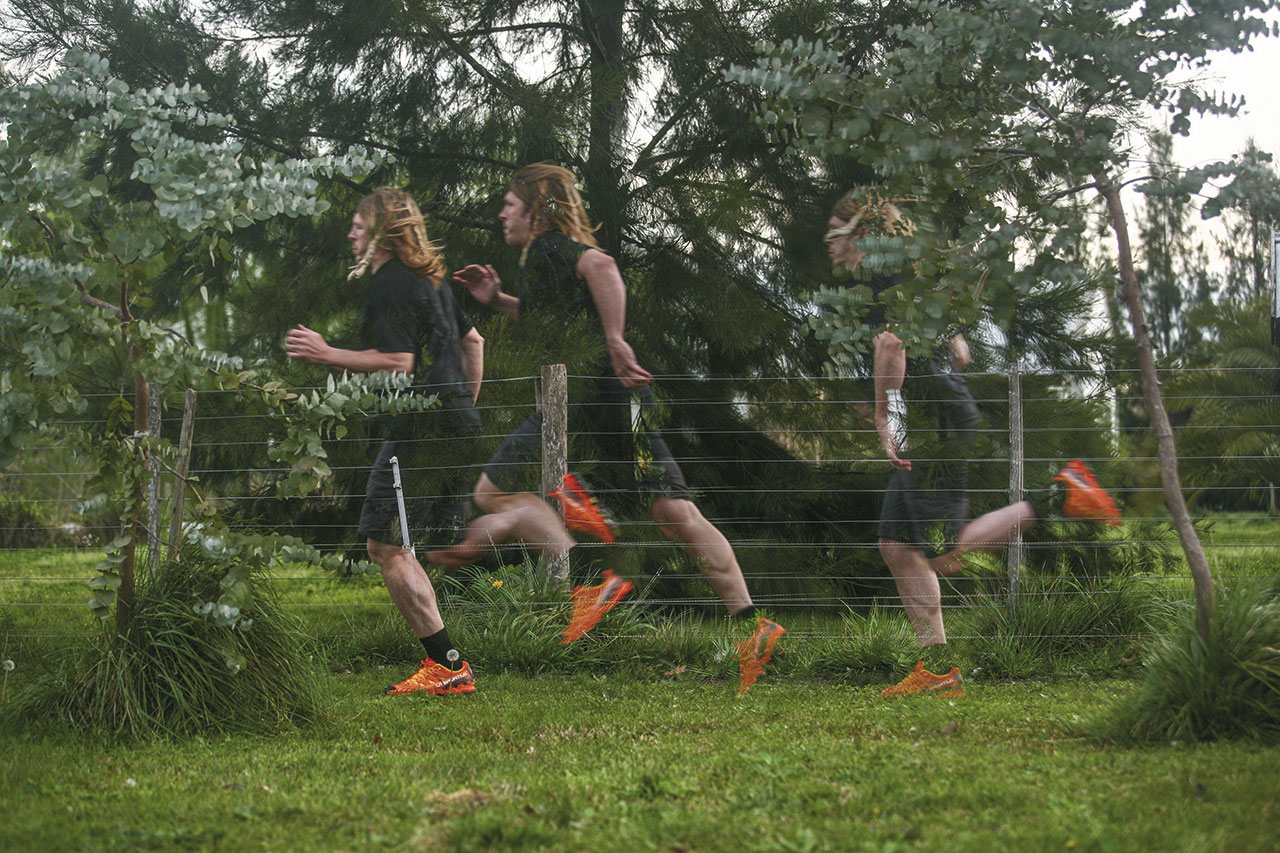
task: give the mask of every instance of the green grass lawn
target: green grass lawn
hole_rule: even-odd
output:
[[[477,667],[479,692],[460,697],[384,697],[380,688],[409,674],[418,651],[375,578],[334,579],[306,566],[274,570],[279,598],[312,638],[328,711],[319,723],[281,734],[128,741],[40,725],[0,734],[0,850],[353,849],[638,850],[1153,850],[1275,850],[1280,833],[1280,747],[1245,742],[1121,747],[1090,739],[1087,726],[1137,689],[1137,681],[1101,677],[1115,672],[1137,675],[1142,640],[1065,641],[1033,648],[979,631],[975,612],[949,612],[957,664],[988,670],[969,681],[967,698],[882,700],[878,693],[913,646],[900,614],[791,613],[773,665],[745,698],[734,696],[734,660],[723,655],[746,626],[629,604],[609,615],[591,640],[560,648],[555,637],[568,609],[555,604],[518,625],[446,599],[446,618]],[[26,550],[0,555],[0,598],[40,606],[0,607],[0,655],[18,663],[2,688],[11,697],[96,628],[83,602],[98,553]],[[1270,546],[1278,527],[1228,519],[1219,531],[1228,540],[1257,539],[1232,566],[1241,574],[1274,574]],[[518,602],[503,614],[526,612]]]
[[[482,676],[475,695],[443,698],[380,696],[380,686],[400,673],[374,671],[330,678],[331,721],[303,731],[271,738],[231,737],[118,745],[73,736],[9,738],[1,765],[0,850],[195,849],[350,850],[373,846],[394,849],[615,850],[1266,850],[1280,837],[1279,749],[1244,743],[1132,748],[1101,746],[1077,734],[1077,721],[1096,715],[1133,687],[1126,682],[973,684],[966,699],[881,700],[876,689],[816,683],[761,683],[743,699],[727,683],[675,678]]]

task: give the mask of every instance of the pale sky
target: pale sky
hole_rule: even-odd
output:
[[[1229,159],[1243,150],[1249,138],[1253,138],[1258,147],[1276,156],[1276,167],[1280,171],[1280,112],[1270,91],[1280,86],[1280,38],[1256,38],[1253,52],[1239,54],[1221,53],[1213,59],[1202,85],[1206,90],[1239,94],[1245,98],[1245,105],[1236,118],[1193,118],[1189,137],[1174,137],[1174,159],[1181,167],[1192,167]],[[1221,217],[1206,221],[1201,220],[1198,211],[1192,215],[1191,224],[1205,244],[1213,265],[1217,259],[1216,242],[1221,224]],[[1142,204],[1142,196],[1131,187],[1126,202],[1135,206]],[[1145,162],[1135,162],[1129,172],[1131,178],[1145,173]],[[1205,196],[1213,195],[1213,188],[1206,188]],[[1167,118],[1158,122],[1167,126]]]
[[[1216,160],[1224,160],[1243,149],[1247,139],[1252,136],[1261,149],[1280,156],[1280,111],[1275,102],[1274,93],[1280,82],[1280,38],[1260,38],[1255,40],[1253,52],[1234,55],[1224,52],[1213,59],[1210,75],[1217,80],[1208,87],[1224,92],[1243,95],[1246,102],[1241,114],[1234,119],[1206,118],[1193,121],[1190,137],[1175,140],[1175,152],[1181,165],[1189,167]]]

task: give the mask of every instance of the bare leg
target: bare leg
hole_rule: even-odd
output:
[[[1036,523],[1037,517],[1029,502],[1023,501],[985,514],[970,522],[962,529],[957,547],[951,551],[929,561],[930,566],[940,575],[946,577],[958,574],[965,569],[960,557],[970,551],[994,551],[1003,548],[1016,532],[1025,532]]]
[[[551,558],[557,558],[570,550],[576,544],[563,525],[557,513],[539,497],[531,493],[506,493],[501,490],[483,473],[477,484],[474,497],[476,505],[487,513],[469,524],[463,541],[457,545],[428,554],[429,561],[443,565],[462,565],[480,555],[487,549],[507,542],[518,541]]]
[[[393,602],[418,637],[426,637],[436,633],[444,628],[433,586],[430,580],[410,550],[368,539],[367,550],[371,560],[380,566],[383,580]]]
[[[680,542],[712,586],[732,615],[752,605],[752,601],[739,565],[729,542],[720,531],[705,518],[694,503],[685,499],[659,498],[654,503],[652,514],[665,535]]]
[[[893,576],[906,613],[916,634],[918,645],[922,647],[947,643],[941,608],[941,593],[938,575],[918,548],[894,540],[879,539],[880,551]]]

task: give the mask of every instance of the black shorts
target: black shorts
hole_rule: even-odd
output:
[[[626,389],[613,376],[592,380],[575,396],[571,393],[569,404],[569,469],[584,478],[595,493],[611,505],[632,511],[650,507],[658,497],[690,499],[692,495],[680,468],[659,430],[663,410],[649,387]],[[541,440],[542,416],[540,412],[529,417],[507,437],[485,466],[484,473],[503,492],[538,492],[541,480]]]
[[[411,543],[435,547],[452,543],[468,515],[471,488],[479,462],[481,422],[468,400],[448,402],[444,407],[414,414],[397,416],[392,420],[369,475],[358,531],[363,537],[387,544],[402,545],[403,540],[390,460],[396,456],[399,466]]]
[[[878,532],[878,537],[919,547],[930,559],[955,549],[961,531],[968,518],[969,500],[963,471],[958,481],[927,479],[921,486],[914,471],[895,470],[891,475],[886,490]]]
[[[920,548],[929,557],[939,556],[954,549],[969,515],[969,499],[967,485],[968,459],[972,452],[980,419],[978,408],[962,377],[939,368],[936,362],[930,361],[928,373],[908,379],[908,445],[911,451],[912,471],[892,471],[886,490],[878,533],[879,538],[905,543]]]

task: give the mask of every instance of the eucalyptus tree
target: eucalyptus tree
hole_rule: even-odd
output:
[[[1164,494],[1195,581],[1199,629],[1207,636],[1213,599],[1212,578],[1180,490],[1173,433],[1161,399],[1150,332],[1133,260],[1121,188],[1133,157],[1129,133],[1148,109],[1169,115],[1171,133],[1186,134],[1194,114],[1233,114],[1240,100],[1201,92],[1190,75],[1216,50],[1247,51],[1250,39],[1271,29],[1262,17],[1276,8],[1272,0],[1160,0],[1135,7],[1127,0],[984,0],[956,8],[927,0],[915,5],[921,22],[894,30],[901,44],[872,69],[849,69],[838,38],[767,44],[756,64],[733,69],[728,79],[761,87],[766,94],[765,122],[800,150],[819,157],[838,153],[858,159],[884,182],[890,194],[919,197],[924,208],[960,210],[947,232],[866,240],[868,267],[897,269],[910,260],[916,274],[886,311],[914,346],[928,345],[947,332],[948,324],[983,314],[1010,317],[1028,294],[1049,283],[1081,275],[1069,249],[1086,234],[1074,205],[1079,196],[1095,198],[1108,213],[1147,405],[1156,435]],[[866,345],[860,319],[865,295],[853,290],[825,294],[830,310],[822,330],[836,353]],[[1181,175],[1180,190],[1197,189],[1211,175],[1230,171],[1225,165]]]
[[[105,618],[115,603],[118,627],[128,626],[139,530],[153,458],[176,475],[177,447],[148,433],[148,397],[152,383],[179,383],[181,387],[227,390],[281,416],[282,435],[270,455],[289,469],[278,485],[280,495],[308,494],[329,474],[321,437],[342,432],[348,413],[381,406],[372,392],[377,380],[349,380],[303,396],[288,392],[263,364],[200,345],[155,309],[155,293],[171,283],[165,275],[196,257],[219,252],[235,231],[275,217],[316,217],[328,204],[316,196],[319,175],[361,176],[377,163],[360,149],[303,160],[258,159],[246,156],[228,117],[206,108],[200,89],[186,85],[132,90],[97,56],[72,52],[48,73],[0,90],[0,112],[6,123],[0,138],[0,435],[0,467],[9,464],[35,442],[59,441],[83,460],[92,474],[85,502],[113,505],[123,528],[93,582],[92,607]],[[205,529],[199,543],[224,558],[237,552],[262,557],[289,543],[252,534],[234,535],[220,522],[216,502],[200,500]],[[248,583],[233,571],[224,585],[217,618],[234,619],[246,603]],[[394,408],[422,407],[427,401],[392,396],[387,404]],[[99,142],[113,136],[127,143],[104,152]]]
[[[1260,300],[1267,294],[1270,283],[1269,259],[1271,252],[1272,233],[1280,229],[1280,180],[1271,153],[1261,150],[1252,138],[1234,159],[1235,170],[1232,179],[1211,202],[1205,213],[1211,216],[1221,212],[1225,233],[1218,243],[1217,249],[1227,263],[1223,292],[1223,299],[1239,304]]]

